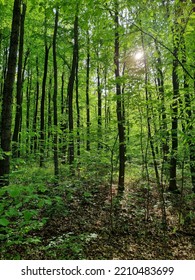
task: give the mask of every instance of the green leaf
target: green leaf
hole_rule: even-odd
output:
[[[1,218],[0,221],[0,225],[2,226],[6,226],[4,227],[8,226],[9,222],[6,218]]]
[[[44,206],[45,202],[44,200],[40,200],[38,203],[38,207],[41,208]]]
[[[12,155],[12,152],[8,151],[9,152],[4,152],[5,155],[9,157]]]
[[[14,217],[19,215],[19,213],[15,208],[11,208],[6,212],[6,216],[9,217]]]
[[[52,201],[50,199],[46,199],[45,202],[45,204],[50,205],[52,205]]]
[[[37,214],[37,211],[33,210],[29,211],[31,210],[26,210],[22,213],[24,214],[24,219],[27,221],[29,221],[33,216]]]
[[[8,192],[11,197],[14,198],[20,195],[20,190],[18,189],[14,188],[12,189],[8,189]]]

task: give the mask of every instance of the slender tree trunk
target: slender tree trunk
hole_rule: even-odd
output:
[[[51,103],[52,97],[51,99],[52,95],[52,77],[50,77],[49,82],[48,97],[48,117],[47,115],[48,121],[48,140],[50,139],[51,135],[52,119],[52,108]],[[55,73],[53,73],[53,76],[55,76]],[[54,86],[55,88],[55,85]]]
[[[35,100],[35,104],[33,117],[33,121],[32,128],[33,136],[31,140],[31,153],[34,149],[34,153],[36,153],[38,144],[37,141],[38,141],[37,132],[37,117],[38,113],[39,97],[39,86],[40,88],[39,81],[39,66],[38,55],[36,58],[36,85]]]
[[[65,73],[63,68],[63,72],[61,76],[61,121],[60,125],[62,133],[60,139],[59,139],[61,155],[62,155],[62,164],[65,164],[66,160],[67,148],[67,135],[68,123],[67,118],[68,114],[67,101],[68,98],[67,97],[65,101],[64,98],[64,91],[65,77]]]
[[[98,139],[98,149],[101,149],[102,147],[101,140],[102,142],[102,94],[100,78],[100,67],[99,62],[98,60],[97,71],[97,84],[98,100],[98,133],[97,131]]]
[[[52,76],[50,76],[49,80],[48,97],[47,115],[47,142],[46,146],[47,152],[47,156],[49,156],[50,146],[51,148],[50,144],[51,140],[50,142],[52,135],[52,111],[53,113],[51,102],[52,104]],[[53,143],[53,140],[52,141]]]
[[[44,71],[42,85],[42,89],[41,106],[41,110],[40,127],[40,167],[43,167],[44,157],[45,133],[45,115],[44,117],[45,111],[45,101],[46,89],[46,85],[48,69],[48,62],[50,46],[47,46],[47,44],[45,41],[45,54]]]
[[[79,59],[79,50],[77,47],[77,54],[76,71],[76,79],[75,84],[76,82],[76,103],[77,119],[77,155],[80,156],[80,147],[81,143],[79,142],[81,142],[80,137],[80,115],[79,98],[79,79],[78,75]]]
[[[159,95],[160,103],[160,122],[161,140],[162,154],[163,160],[161,174],[161,182],[162,184],[164,172],[166,167],[165,167],[168,161],[168,151],[169,153],[168,139],[169,135],[168,134],[167,122],[167,118],[165,106],[165,96],[164,81],[164,77],[162,68],[162,64],[161,55],[158,44],[155,40],[155,47],[158,55],[157,60],[157,66],[156,64],[157,72],[157,83]]]
[[[3,63],[2,74],[2,87],[1,85],[2,93],[2,98],[3,96],[3,92],[4,84],[6,76],[8,63],[8,47],[7,45],[4,49]]]
[[[86,117],[87,129],[87,133],[86,150],[89,151],[90,149],[90,110],[89,93],[89,84],[90,66],[90,43],[89,32],[88,30],[87,37],[87,54],[86,73]]]
[[[176,21],[175,24],[173,31],[173,52],[174,54],[172,68],[172,81],[173,89],[172,110],[172,118],[171,139],[171,148],[170,169],[170,173],[169,190],[173,192],[177,190],[176,178],[177,162],[178,139],[178,108],[179,88],[178,65],[178,54],[179,48],[178,50],[179,44],[179,40],[178,36],[179,36],[178,24]]]
[[[26,6],[27,5],[23,4],[23,8],[21,16],[20,31],[19,53],[18,61],[17,80],[16,102],[16,108],[15,123],[13,135],[12,139],[13,143],[12,150],[12,156],[14,157],[18,157],[18,151],[19,147],[18,142],[19,144],[19,137],[18,139],[21,122],[21,113],[22,107],[21,109],[22,103],[22,93],[23,79],[22,75],[23,71],[22,70],[23,58],[24,38],[24,26],[26,10]]]
[[[14,2],[12,22],[12,28],[11,32],[9,52],[8,65],[3,91],[2,113],[1,118],[1,147],[3,154],[3,159],[0,160],[0,184],[1,186],[9,184],[8,176],[10,172],[10,163],[11,141],[11,135],[12,113],[13,89],[16,69],[17,57],[18,43],[20,24],[20,10],[21,0],[15,0]]]
[[[124,189],[125,169],[125,164],[126,158],[125,154],[126,150],[125,141],[125,126],[124,128],[125,122],[124,118],[123,105],[123,101],[120,82],[119,81],[120,75],[119,54],[119,21],[118,4],[118,0],[115,0],[115,19],[114,17],[115,23],[115,38],[114,55],[115,75],[116,81],[116,85],[117,105],[117,118],[118,124],[119,144],[119,165],[118,186],[118,193],[119,197],[122,196]]]
[[[107,69],[105,65],[104,74],[104,90],[105,94],[104,103],[104,127],[106,133],[107,131],[108,125],[107,110],[107,102],[108,104],[107,95]]]
[[[184,113],[186,116],[184,115],[183,118],[186,119],[186,124],[185,128],[184,133],[187,137],[187,140],[189,148],[190,166],[191,175],[192,189],[195,194],[195,144],[193,140],[194,136],[194,126],[192,120],[192,113],[191,98],[189,84],[189,80],[188,76],[184,70],[184,96],[185,108],[186,108]],[[186,52],[186,47],[184,35],[183,34],[181,35],[182,41],[182,62],[185,66],[187,61]]]
[[[73,95],[75,78],[77,59],[78,39],[78,14],[76,14],[74,24],[74,42],[73,51],[72,66],[68,84],[68,99],[69,119],[69,148],[68,146],[69,154],[69,165],[72,166],[74,159],[74,140],[73,131],[74,127],[73,108]]]
[[[28,84],[26,90],[26,156],[28,157],[30,150],[30,139],[29,135],[30,131],[30,112],[31,98],[30,96],[32,84],[32,74],[30,68],[28,71]],[[22,119],[21,122],[22,124]]]
[[[0,81],[0,103],[2,99],[3,89],[3,82],[1,78]],[[2,55],[2,41],[3,35],[2,37],[2,32],[0,29],[0,52]],[[0,57],[0,65],[3,66],[2,59],[2,57]],[[2,73],[1,71],[0,75]]]
[[[58,84],[58,77],[57,64],[56,45],[57,38],[58,22],[58,8],[56,11],[55,22],[53,40],[53,60],[54,78],[54,90],[53,99],[54,117],[54,131],[53,140],[54,158],[54,175],[57,177],[59,175],[58,158],[58,136],[57,127],[58,123],[57,108],[57,102]]]
[[[154,167],[154,169],[156,177],[157,188],[159,193],[161,205],[162,218],[162,222],[163,228],[165,231],[167,228],[166,213],[164,196],[163,191],[163,187],[160,182],[160,180],[157,162],[156,158],[156,154],[154,142],[152,138],[151,123],[151,111],[152,111],[149,105],[151,102],[150,96],[148,93],[148,87],[149,83],[148,76],[148,71],[147,58],[145,49],[143,33],[141,33],[142,46],[144,55],[144,59],[145,77],[145,89],[146,103],[147,119],[148,139],[150,144],[152,155]],[[146,165],[147,176],[149,179],[149,175],[148,170]]]

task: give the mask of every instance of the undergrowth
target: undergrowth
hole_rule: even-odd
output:
[[[162,230],[160,202],[155,182],[152,178],[149,182],[142,178],[142,172],[139,166],[133,165],[127,167],[127,178],[125,192],[119,208],[116,212],[115,201],[117,190],[114,172],[112,185],[110,185],[110,165],[106,162],[102,163],[94,161],[77,169],[75,175],[71,177],[67,165],[62,165],[58,181],[53,174],[53,167],[51,162],[45,163],[45,167],[40,169],[35,161],[29,165],[23,160],[15,160],[10,177],[10,185],[0,188],[0,259],[111,259],[115,258],[122,259],[131,259],[178,258],[179,254],[183,258],[193,258],[193,253],[188,257],[183,254],[187,251],[193,251],[194,246],[190,236],[194,237],[192,229],[195,219],[193,203],[194,197],[187,186],[182,197],[164,193],[168,227],[166,233]],[[184,248],[177,253],[171,251],[175,245],[179,241]],[[138,250],[138,244],[142,244],[143,250]],[[154,249],[158,242],[159,250]]]

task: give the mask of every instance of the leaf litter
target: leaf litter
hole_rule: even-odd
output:
[[[14,249],[19,254],[21,259],[83,259],[92,260],[96,259],[109,260],[122,260],[141,259],[145,260],[164,259],[182,259],[189,260],[195,258],[195,247],[194,220],[187,223],[179,224],[178,219],[178,210],[167,194],[166,201],[166,215],[168,227],[166,231],[162,229],[160,204],[158,194],[154,186],[148,191],[140,186],[140,182],[129,182],[126,187],[126,190],[117,210],[113,206],[117,191],[117,186],[113,184],[112,189],[106,185],[87,186],[87,191],[84,192],[76,188],[72,194],[71,198],[65,195],[64,199],[64,203],[68,209],[68,214],[58,213],[50,217],[44,227],[38,231],[31,232],[31,237],[37,238],[41,240],[41,244],[31,244],[23,246],[15,246]]]

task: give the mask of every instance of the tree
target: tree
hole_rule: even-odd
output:
[[[44,157],[45,136],[45,102],[46,90],[46,86],[48,70],[49,53],[51,46],[51,44],[48,44],[47,35],[47,24],[46,11],[46,7],[45,9],[45,23],[44,29],[45,27],[44,36],[44,43],[45,53],[44,66],[44,70],[42,82],[42,90],[41,103],[41,107],[40,126],[40,167],[43,167]]]
[[[13,143],[12,152],[13,157],[17,157],[18,156],[19,146],[18,148],[19,136],[19,132],[21,127],[22,109],[22,92],[23,80],[23,76],[24,70],[22,69],[23,65],[23,57],[24,37],[24,27],[26,11],[26,4],[23,3],[22,10],[21,18],[20,31],[19,53],[18,60],[17,82],[17,86],[16,105],[16,110],[15,123],[13,135],[12,139]],[[26,59],[28,56],[28,51],[26,54]]]
[[[118,124],[119,144],[119,166],[118,187],[118,195],[120,196],[122,195],[124,190],[125,168],[125,164],[126,158],[125,153],[126,149],[125,142],[125,129],[124,125],[125,123],[124,114],[123,107],[124,109],[120,80],[120,66],[119,62],[120,52],[120,46],[119,25],[119,5],[118,0],[115,0],[114,15],[115,31],[114,52],[114,58],[115,72],[116,84],[117,106],[117,120]]]
[[[78,53],[77,49],[78,51],[78,5],[74,21],[74,41],[72,59],[72,64],[71,71],[69,79],[67,93],[68,91],[68,106],[69,126],[69,162],[70,166],[72,166],[74,159],[74,138],[73,133],[74,133],[73,129],[74,129],[73,109],[73,94],[74,86],[76,71],[77,62],[78,58],[77,57]]]
[[[54,172],[55,176],[58,176],[59,174],[58,161],[58,136],[57,127],[58,123],[57,106],[57,102],[58,84],[58,77],[57,64],[56,45],[57,36],[58,24],[58,7],[55,11],[55,22],[53,38],[53,60],[54,78],[54,90],[53,99],[54,117],[54,134],[53,138],[54,150]]]
[[[11,144],[11,134],[12,112],[13,90],[17,59],[18,41],[19,36],[20,20],[20,12],[21,0],[15,0],[14,3],[12,21],[12,27],[10,41],[8,63],[7,71],[4,84],[3,93],[2,111],[1,120],[1,144],[2,154],[3,158],[0,161],[0,184],[1,186],[9,184],[8,176],[10,172],[10,166]]]
[[[177,161],[178,141],[178,108],[179,88],[178,65],[179,40],[180,30],[179,32],[177,20],[177,15],[175,15],[175,18],[173,30],[173,52],[174,58],[173,56],[172,77],[173,93],[172,110],[172,120],[171,135],[172,143],[171,150],[170,169],[170,173],[169,190],[172,191],[176,191],[177,189],[176,179]]]
[[[90,66],[90,44],[89,29],[87,32],[87,51],[86,68],[86,115],[87,133],[86,150],[89,151],[90,151],[90,108],[89,91],[89,84]]]

